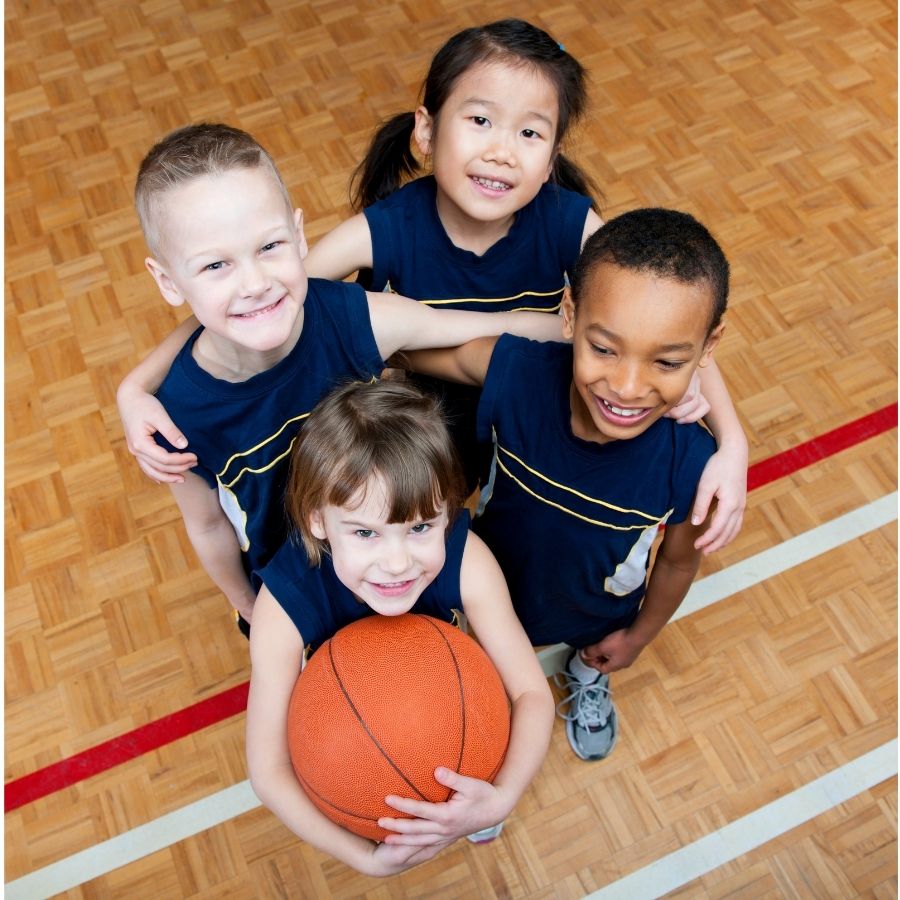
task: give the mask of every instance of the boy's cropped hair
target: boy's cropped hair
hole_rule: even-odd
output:
[[[690,214],[663,208],[643,208],[624,213],[610,220],[586,241],[572,275],[571,283],[573,300],[576,305],[595,266],[603,262],[611,262],[624,269],[674,279],[686,284],[707,281],[712,291],[713,301],[707,334],[717,327],[726,309],[729,290],[729,265],[723,251],[708,230]]]
[[[154,254],[159,252],[160,236],[156,206],[160,196],[168,190],[190,180],[207,175],[219,175],[236,169],[264,167],[268,169],[283,193],[290,211],[289,195],[272,157],[251,135],[239,129],[220,123],[200,123],[186,126],[173,131],[151,148],[140,165],[135,187],[135,204],[142,229],[148,246]]]
[[[299,534],[311,564],[318,565],[328,546],[310,532],[310,516],[328,505],[345,506],[365,500],[360,494],[374,473],[380,476],[386,490],[387,520],[392,523],[429,519],[437,514],[441,501],[446,501],[451,524],[466,497],[461,467],[438,401],[406,383],[388,381],[351,382],[334,390],[313,409],[297,439],[293,452],[285,495],[285,506],[289,521]]]

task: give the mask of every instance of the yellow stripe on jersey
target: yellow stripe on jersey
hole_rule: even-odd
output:
[[[238,458],[248,456],[262,448],[269,443],[275,440],[291,425],[304,419],[311,414],[307,412],[287,420],[276,432],[263,440],[256,445],[244,451],[240,451],[232,455],[226,462],[221,471],[217,473],[217,477],[221,480],[232,463]],[[239,479],[241,474],[249,469],[243,469],[233,481],[225,486],[229,487]],[[268,466],[262,468],[254,471],[264,471]],[[283,458],[284,453],[280,458]]]
[[[491,304],[497,304],[511,302],[526,297],[552,297],[561,293],[564,289],[564,285],[558,289],[547,292],[525,291],[513,296],[496,298],[458,298],[436,299],[427,299],[419,300],[419,302],[432,306],[466,303]],[[545,308],[541,307],[535,311],[544,311]]]
[[[218,480],[227,488],[231,488],[245,473],[258,474],[268,470],[289,454],[296,439],[296,435],[291,441],[286,451],[265,465],[257,468],[247,467],[242,468],[230,482],[223,482],[225,474],[234,461],[242,457],[248,456],[256,452],[278,438],[288,427],[307,418],[311,412],[306,412],[289,419],[275,432],[252,447],[244,451],[240,451],[234,454],[228,459],[223,467],[217,474]],[[373,376],[368,383],[373,383],[379,379]]]
[[[224,488],[232,488],[241,478],[245,473],[258,474],[267,471],[291,453],[294,444],[298,436],[295,435],[284,452],[263,466],[257,468],[247,467],[240,469],[236,476],[228,483],[221,482]],[[236,454],[237,457],[243,454]],[[306,416],[310,415],[307,412]],[[299,417],[304,418],[305,416]]]
[[[558,483],[529,466],[521,459],[498,443],[497,447],[499,451],[505,454],[517,462],[523,468],[541,480],[555,487],[590,503],[596,504],[616,512],[636,515],[646,519],[652,524],[656,524],[661,521],[659,517],[636,509],[623,508],[599,499],[593,498],[565,485]],[[514,481],[520,483],[501,462],[498,456],[498,462]],[[630,530],[634,528],[641,528],[649,526],[637,525],[618,530]]]
[[[628,531],[637,530],[644,531],[658,526],[663,519],[654,518],[653,522],[647,525],[639,524],[627,526],[620,526],[587,517],[538,494],[513,475],[498,457],[497,462],[498,466],[518,485],[527,493],[544,503],[587,523],[612,530],[621,531]],[[671,509],[666,515],[671,514]]]

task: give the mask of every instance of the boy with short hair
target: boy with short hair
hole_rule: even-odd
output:
[[[698,569],[701,552],[693,546],[702,529],[688,520],[701,471],[716,447],[712,436],[699,425],[677,425],[663,414],[679,401],[695,369],[706,364],[721,336],[728,292],[729,265],[713,236],[690,215],[669,210],[643,208],[612,219],[585,243],[563,303],[564,334],[573,344],[539,343],[508,336],[478,340],[451,351],[411,354],[411,366],[427,373],[484,386],[478,412],[479,439],[495,443],[493,473],[473,528],[491,548],[507,578],[516,611],[533,644],[570,643],[574,648],[562,677],[568,690],[567,734],[575,753],[583,759],[602,759],[612,751],[617,735],[616,713],[609,696],[609,672],[629,666],[666,623],[683,600]],[[666,530],[648,581],[647,570],[652,543],[664,524]]]
[[[190,538],[205,569],[237,611],[245,634],[257,591],[247,574],[264,566],[286,538],[282,502],[288,455],[300,425],[316,403],[340,380],[377,378],[386,358],[398,350],[453,345],[485,335],[513,331],[543,338],[559,336],[559,320],[541,314],[438,311],[396,295],[366,293],[359,286],[307,278],[302,261],[307,251],[300,209],[292,211],[287,192],[270,155],[248,134],[223,124],[200,124],[176,130],[152,148],[141,164],[135,189],[137,211],[152,255],[145,263],[165,300],[175,307],[187,302],[201,324],[179,353],[157,393],[196,455],[199,464],[172,488]],[[130,403],[127,391],[120,389],[120,409]]]

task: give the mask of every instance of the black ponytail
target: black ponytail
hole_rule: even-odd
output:
[[[600,204],[605,198],[591,177],[575,163],[559,152],[555,157],[550,176],[550,182],[564,188],[591,198],[591,207],[600,215]]]
[[[411,140],[415,123],[414,113],[407,112],[396,115],[382,123],[373,136],[365,156],[351,176],[350,191],[352,208],[357,212],[396,191],[401,185],[405,177],[415,175],[421,168],[411,150]]]

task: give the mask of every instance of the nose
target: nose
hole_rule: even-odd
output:
[[[244,264],[241,269],[241,281],[240,288],[242,296],[249,297],[257,297],[262,295],[270,288],[271,281],[263,265],[255,259]]]
[[[401,538],[385,541],[382,547],[383,551],[379,563],[381,568],[387,575],[400,575],[408,571],[411,563],[411,559],[405,541]]]
[[[647,390],[642,375],[642,369],[639,363],[620,360],[615,366],[607,378],[609,387],[619,400],[626,403],[639,401],[645,397]]]
[[[490,138],[484,154],[484,159],[511,166],[516,165],[516,157],[512,137],[505,129],[493,128],[490,132]]]

